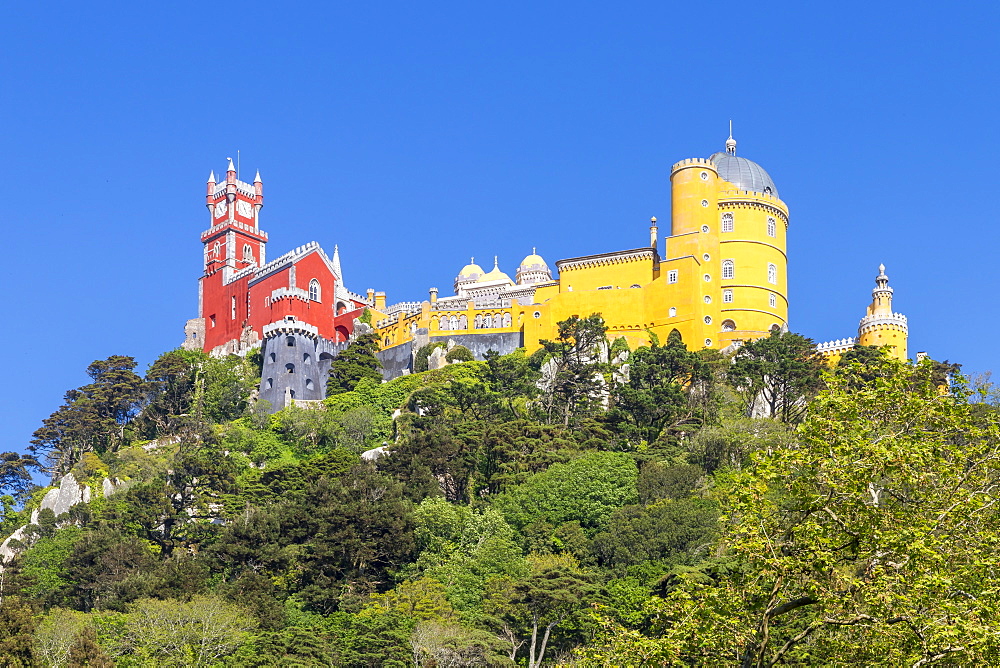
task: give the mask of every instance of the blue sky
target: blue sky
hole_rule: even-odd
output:
[[[996,149],[998,93],[997,3],[661,3],[317,3],[313,4],[99,3],[5,3],[0,10],[0,218],[4,254],[0,275],[7,312],[6,380],[0,384],[0,450],[22,450],[40,421],[58,406],[64,390],[84,384],[87,363],[112,354],[133,355],[144,369],[159,353],[179,345],[185,319],[196,316],[205,177],[240,149],[243,179],[261,169],[267,201],[261,215],[271,258],[309,240],[340,247],[347,286],[385,290],[390,301],[425,299],[430,285],[446,290],[470,255],[487,264],[495,253],[508,273],[533,246],[548,260],[644,245],[650,215],[669,220],[669,167],[678,160],[721,151],[732,117],[740,153],[767,168],[789,208],[791,328],[819,341],[854,335],[880,262],[886,263],[898,309],[910,317],[910,354],[923,350],[976,372],[996,367],[991,333],[997,329],[995,259],[999,236],[992,212],[997,185],[989,157]]]

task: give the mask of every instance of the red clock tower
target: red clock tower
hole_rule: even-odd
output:
[[[224,182],[216,182],[214,171],[209,175],[205,202],[210,214],[210,226],[200,235],[204,256],[203,274],[199,280],[199,317],[187,322],[184,347],[219,355],[245,353],[259,346],[279,324],[286,329],[292,321],[299,329],[304,325],[312,337],[334,345],[344,343],[353,331],[353,321],[369,301],[344,287],[337,250],[331,260],[316,242],[307,243],[268,262],[265,253],[268,235],[259,228],[259,216],[263,203],[263,187],[259,172],[252,184],[240,181],[230,158]]]

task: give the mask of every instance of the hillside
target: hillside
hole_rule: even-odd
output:
[[[991,385],[968,390],[952,364],[896,362],[876,348],[854,348],[827,370],[809,340],[789,332],[746,344],[729,358],[713,350],[690,351],[678,337],[635,350],[607,337],[600,316],[560,322],[559,337],[529,357],[520,352],[473,362],[458,348],[447,353],[444,367],[380,382],[372,342],[358,339],[333,365],[327,400],[271,413],[255,399],[261,360],[171,350],[141,375],[124,355],[96,361],[87,369],[92,382],[72,391],[35,433],[31,455],[3,454],[0,598],[0,664],[8,666],[526,666],[858,664],[996,664],[998,510],[1000,426]],[[31,488],[29,471],[36,463],[53,477],[53,488]],[[418,369],[444,357],[430,349],[418,352]]]

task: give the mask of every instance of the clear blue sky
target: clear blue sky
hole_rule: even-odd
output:
[[[910,317],[910,350],[963,363],[967,372],[995,368],[997,226],[994,213],[997,180],[988,157],[996,150],[1000,5],[994,2],[951,3],[403,3],[81,3],[68,3],[5,3],[0,10],[0,211],[3,257],[0,276],[7,320],[0,402],[0,450],[22,450],[41,419],[58,407],[64,390],[84,384],[87,363],[112,354],[135,355],[143,369],[160,353],[180,344],[184,320],[196,315],[205,178],[241,150],[243,179],[261,169],[267,202],[261,214],[271,257],[311,240],[340,247],[347,286],[385,290],[390,301],[425,299],[430,285],[446,291],[470,254],[487,263],[495,253],[508,273],[533,246],[548,260],[644,245],[649,216],[669,220],[668,167],[677,160],[721,151],[731,117],[740,153],[767,168],[790,208],[790,326],[818,341],[854,335],[880,262],[886,263],[898,309]]]

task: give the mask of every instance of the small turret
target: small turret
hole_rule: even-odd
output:
[[[860,322],[858,332],[858,345],[877,346],[889,346],[889,355],[904,362],[907,358],[908,325],[906,316],[892,311],[893,288],[889,286],[889,278],[885,273],[885,266],[880,263],[879,272],[875,279],[876,285],[872,292],[872,302],[867,308],[867,314]]]
[[[658,232],[657,222],[657,218],[655,216],[650,218],[650,247],[656,250],[657,246]]]
[[[732,135],[732,122],[730,119],[730,129],[729,136],[726,142],[726,153],[732,155],[736,155],[736,148],[737,144]]]
[[[213,200],[216,183],[216,178],[213,170],[211,170],[208,178],[206,190],[206,205],[210,211],[210,217],[211,219],[211,214],[214,204]]]

